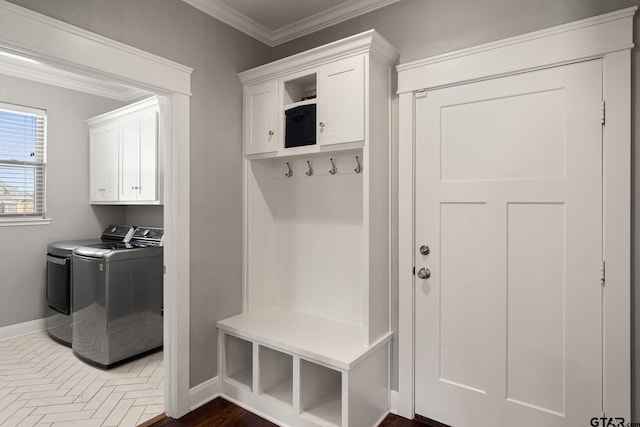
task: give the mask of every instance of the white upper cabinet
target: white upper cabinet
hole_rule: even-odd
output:
[[[377,70],[388,70],[398,57],[395,49],[375,31],[371,30],[361,34],[320,47],[240,73],[240,78],[244,85],[244,154],[250,158],[277,157],[317,153],[328,150],[344,150],[361,148],[369,144],[366,130],[371,127],[370,118],[370,108],[378,108],[377,103],[390,101],[377,98],[380,88],[389,87],[389,72],[381,79]],[[298,108],[287,120],[286,111],[292,108]],[[293,120],[297,121],[298,125],[291,125]]]
[[[90,195],[91,201],[102,202],[112,202],[118,200],[118,128],[114,125],[110,125],[91,129],[90,134],[90,157],[91,161],[90,166],[91,171],[90,178]]]
[[[317,118],[318,124],[317,143],[323,145],[362,141],[364,141],[365,115],[365,99],[364,88],[365,84],[364,65],[365,55],[360,55],[335,62],[322,67],[318,70],[317,79]]]
[[[161,173],[160,150],[158,134],[158,99],[154,97],[87,120],[90,128],[90,179],[91,183],[90,202],[94,204],[161,204]]]
[[[148,111],[136,116],[131,120],[127,120],[121,127],[121,147],[120,156],[121,178],[119,201],[157,201],[156,190],[157,138],[157,120],[155,111]]]
[[[244,94],[244,112],[245,154],[252,154],[274,152],[278,150],[278,119],[279,115],[278,100],[278,81],[270,81],[264,83],[246,87]]]

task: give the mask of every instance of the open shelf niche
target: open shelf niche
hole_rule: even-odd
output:
[[[316,426],[367,427],[379,424],[389,410],[389,365],[391,332],[390,305],[390,156],[391,150],[390,131],[391,77],[397,52],[373,30],[239,74],[244,85],[245,117],[243,287],[243,313],[217,322],[221,347],[234,343],[230,336],[253,344],[253,388],[240,387],[233,376],[221,377],[221,395],[277,422],[292,426]],[[284,110],[292,104],[307,102],[316,86],[316,145],[285,147]],[[234,356],[228,348],[220,353],[222,359]]]
[[[286,405],[291,408],[293,404],[293,357],[285,353],[263,346],[259,346],[260,379],[260,393],[269,398]]]
[[[252,362],[252,343],[250,342],[230,335],[226,335],[225,347],[226,351],[225,359],[226,363],[226,370],[225,377],[237,385],[250,390],[252,389],[252,377],[253,373]]]

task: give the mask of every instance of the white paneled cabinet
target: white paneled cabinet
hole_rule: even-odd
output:
[[[118,200],[118,128],[114,125],[108,125],[90,129],[90,197],[91,201],[100,202],[112,202]]]
[[[244,109],[245,154],[252,154],[272,152],[277,151],[278,145],[277,141],[280,133],[278,129],[278,86],[277,81],[269,81],[264,83],[254,85],[246,88],[244,96]]]
[[[151,110],[135,115],[124,122],[121,127],[120,161],[121,173],[119,200],[124,201],[157,201],[156,190],[157,148],[157,113]]]
[[[323,145],[346,143],[351,142],[364,141],[365,118],[365,98],[364,94],[365,78],[364,69],[365,55],[360,55],[331,63],[320,68],[317,75],[317,118],[318,122],[317,137],[317,143]]]
[[[374,427],[388,413],[390,342],[393,336],[390,315],[390,115],[392,66],[397,56],[394,48],[373,30],[239,74],[244,85],[245,115],[245,135],[243,294],[243,313],[218,321],[220,391],[224,396],[287,426]],[[312,94],[316,93],[316,144],[285,148],[285,108],[313,105]],[[270,142],[258,143],[255,135],[263,136],[270,125],[270,111],[276,111],[276,124]]]
[[[90,177],[91,185],[90,202],[94,204],[161,204],[161,173],[160,150],[158,134],[158,99],[154,97],[87,120],[90,130]]]

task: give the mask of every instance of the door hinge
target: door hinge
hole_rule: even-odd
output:
[[[601,100],[600,117],[601,125],[605,125],[606,111],[605,105],[605,101],[603,100]]]
[[[601,285],[603,286],[605,285],[606,273],[605,262],[603,259],[601,266]]]

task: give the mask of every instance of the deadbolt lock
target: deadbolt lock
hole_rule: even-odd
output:
[[[430,254],[430,250],[429,246],[425,245],[421,245],[419,249],[419,252],[423,255],[428,255]]]

